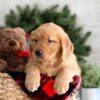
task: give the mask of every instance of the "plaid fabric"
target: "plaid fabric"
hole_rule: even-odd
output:
[[[32,93],[28,91],[27,90],[25,87],[24,83],[25,79],[25,74],[24,73],[16,72],[17,73],[13,72],[9,72],[9,73],[16,81],[26,93],[26,94],[34,100],[42,100],[40,99],[45,100],[70,100],[70,97],[74,95],[78,90],[80,88],[81,78],[78,76],[73,77],[73,81],[74,82],[70,83],[70,87],[68,91],[63,95],[57,95],[54,90],[53,87],[54,82],[54,78],[50,78],[45,76],[41,76],[41,85],[38,90],[33,93]]]

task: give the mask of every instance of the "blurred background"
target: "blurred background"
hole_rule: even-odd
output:
[[[56,9],[61,10],[65,5],[69,5],[68,6],[72,14],[76,14],[76,21],[77,25],[82,27],[82,36],[85,32],[90,31],[91,31],[92,35],[88,38],[87,43],[88,44],[92,47],[92,53],[87,58],[89,59],[86,59],[90,62],[100,63],[100,52],[99,54],[100,50],[100,44],[99,46],[100,40],[100,16],[99,18],[100,10],[100,0],[73,0],[75,1],[71,0],[0,0],[0,26],[5,26],[5,15],[9,14],[9,12],[12,8],[16,13],[16,6],[19,5],[22,7],[25,7],[25,5],[29,4],[29,6],[33,8],[36,4],[38,7],[38,8],[42,10],[47,9],[54,5],[58,5],[60,6]],[[34,25],[34,20],[33,23]]]
[[[0,0],[0,26],[1,28],[8,27],[16,27],[18,26],[24,28],[28,34],[30,34],[32,30],[33,30],[39,26],[40,25],[46,22],[51,22],[51,21],[61,26],[68,34],[74,44],[75,48],[75,53],[79,62],[84,61],[88,63],[88,65],[81,64],[85,67],[82,67],[83,72],[85,72],[88,70],[90,70],[90,66],[96,67],[99,66],[100,62],[100,0]],[[82,80],[84,84],[82,84],[83,88],[91,88],[89,87],[95,88],[100,87],[100,81],[99,83],[100,77],[98,70],[100,69],[92,69],[94,70],[87,73],[90,73],[85,75],[90,77],[87,78],[86,76],[84,80]],[[92,98],[91,100],[100,100],[100,99],[94,97],[95,99]],[[90,100],[85,98],[81,100]],[[97,76],[95,80],[95,75]],[[95,92],[92,93],[95,94]],[[84,78],[85,74],[83,77]],[[90,78],[92,77],[93,79]],[[84,81],[85,79],[85,83]]]

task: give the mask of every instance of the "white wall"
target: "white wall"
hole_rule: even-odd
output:
[[[68,4],[72,12],[72,13],[76,13],[77,15],[77,23],[82,26],[84,27],[84,31],[87,31],[88,30],[92,32],[92,34],[87,43],[91,45],[92,47],[92,52],[90,56],[89,58],[88,56],[88,61],[93,62],[100,63],[100,36],[100,32],[99,34],[100,30],[100,0],[0,0],[0,25],[4,25],[4,16],[8,13],[9,13],[10,8],[11,9],[15,9],[16,4],[17,5],[20,5],[25,6],[23,5],[30,4],[31,6],[35,6],[33,5],[38,4],[41,8],[42,9],[43,9],[55,4],[59,4],[61,8],[62,7],[66,4]]]

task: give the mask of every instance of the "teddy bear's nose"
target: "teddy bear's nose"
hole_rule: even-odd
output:
[[[10,42],[9,40],[9,45],[11,46],[15,46],[16,45],[16,41],[15,40],[11,40]]]

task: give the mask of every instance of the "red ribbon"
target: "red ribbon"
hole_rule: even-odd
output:
[[[25,51],[20,51],[17,53],[18,57],[22,57],[29,58],[30,57],[30,53],[29,50],[23,50]]]

